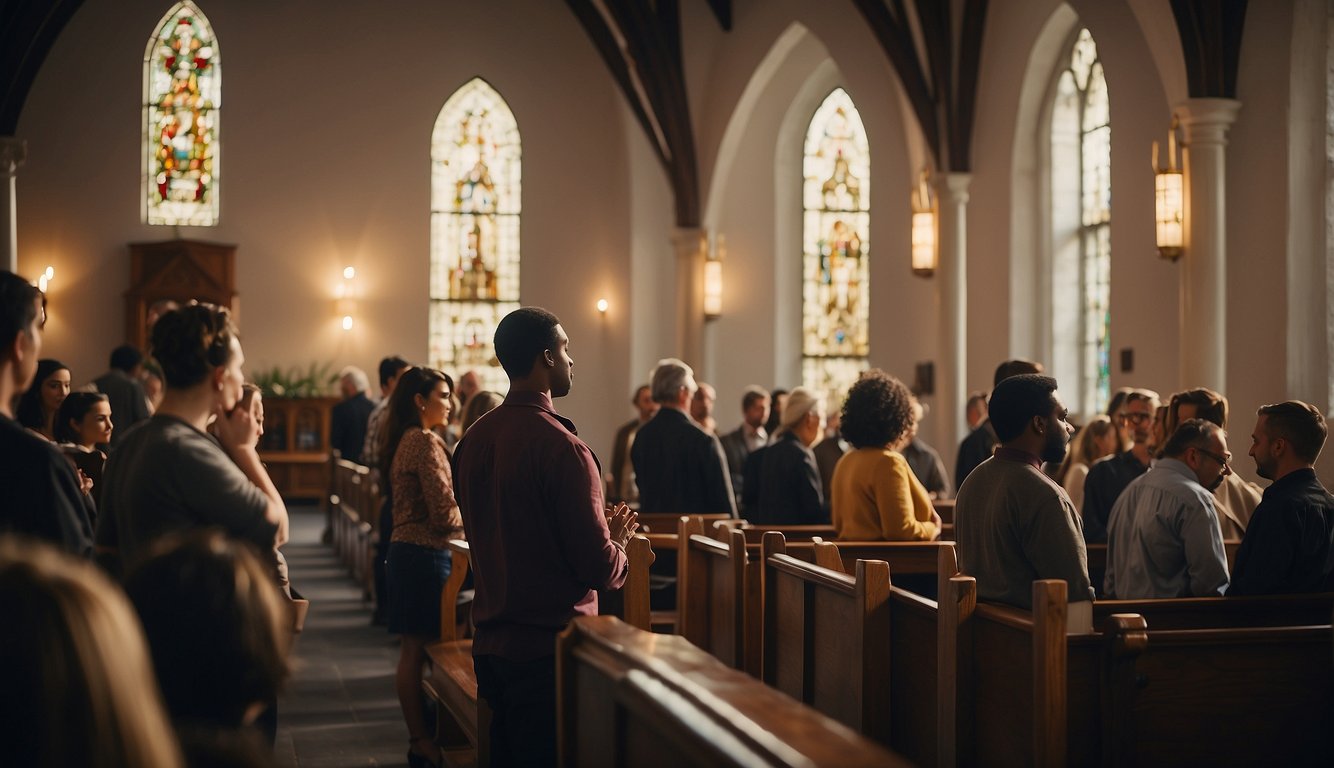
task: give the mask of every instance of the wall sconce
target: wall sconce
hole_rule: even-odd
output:
[[[936,230],[936,216],[934,202],[928,182],[929,172],[924,168],[920,175],[918,184],[913,194],[912,207],[911,247],[912,271],[916,276],[927,277],[933,276],[937,265]]]
[[[341,328],[345,331],[351,331],[354,325],[354,317],[356,313],[356,289],[355,282],[356,272],[354,267],[348,266],[343,269],[343,279],[337,290],[336,312],[341,318]]]
[[[725,236],[720,234],[716,238],[715,242],[706,259],[704,266],[704,314],[706,320],[716,320],[721,316],[722,310],[723,277],[722,268],[722,263],[726,255]]]
[[[43,294],[47,292],[49,284],[54,279],[54,270],[52,266],[48,265],[43,272],[38,278],[36,285]]]
[[[1152,146],[1152,162],[1155,174],[1155,198],[1156,240],[1160,256],[1171,261],[1176,261],[1183,254],[1184,234],[1184,212],[1183,173],[1177,162],[1177,140],[1178,121],[1174,116],[1169,134],[1168,149],[1165,165],[1160,165],[1159,144],[1155,141]]]
[[[601,298],[597,300],[595,307],[600,314],[605,316],[605,315],[608,310],[609,306],[607,299]]]

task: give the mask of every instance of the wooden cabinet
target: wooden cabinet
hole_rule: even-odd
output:
[[[328,492],[331,421],[331,409],[338,400],[337,396],[311,398],[264,398],[264,433],[260,439],[259,449],[261,458],[281,495],[286,499],[324,499]]]
[[[183,304],[191,300],[212,303],[230,309],[235,323],[239,324],[237,293],[235,289],[235,245],[183,240],[172,240],[159,242],[130,244],[131,268],[130,287],[125,294],[125,340],[141,350],[147,350],[149,346],[148,329],[150,320],[173,303]]]

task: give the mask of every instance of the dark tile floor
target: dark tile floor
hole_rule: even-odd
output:
[[[366,766],[406,766],[407,733],[393,688],[393,672],[397,657],[397,640],[380,627],[370,626],[370,613],[358,587],[337,560],[331,548],[319,542],[325,519],[317,507],[291,507],[291,540],[283,549],[288,561],[293,585],[312,601],[304,632],[298,636],[294,652],[294,676],[280,702],[276,753],[280,765],[307,768]]]

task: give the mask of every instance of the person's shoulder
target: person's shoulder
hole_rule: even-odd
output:
[[[56,445],[35,434],[15,421],[3,418],[0,422],[0,454],[5,462],[12,467],[34,468],[65,461]]]

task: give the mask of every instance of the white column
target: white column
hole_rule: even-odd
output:
[[[676,353],[684,362],[699,370],[703,364],[704,317],[703,298],[703,267],[707,251],[707,235],[705,230],[698,228],[678,228],[673,232],[672,241],[676,256],[676,308],[675,339]]]
[[[16,182],[17,169],[26,160],[26,141],[12,137],[0,136],[0,247],[4,249],[0,256],[7,270],[17,273],[17,227]]]
[[[962,411],[967,398],[967,207],[971,175],[964,173],[937,174],[933,180],[938,202],[937,238],[938,248],[938,266],[936,272],[939,317],[940,353],[935,372],[936,406],[931,418],[938,419],[938,430],[945,440],[940,449],[949,452],[965,435],[967,430]]]
[[[1226,393],[1227,334],[1226,329],[1226,135],[1241,105],[1238,100],[1199,98],[1185,100],[1176,109],[1184,131],[1183,163],[1185,203],[1184,254],[1181,263],[1179,337],[1180,356],[1179,385],[1183,387],[1207,387]]]

